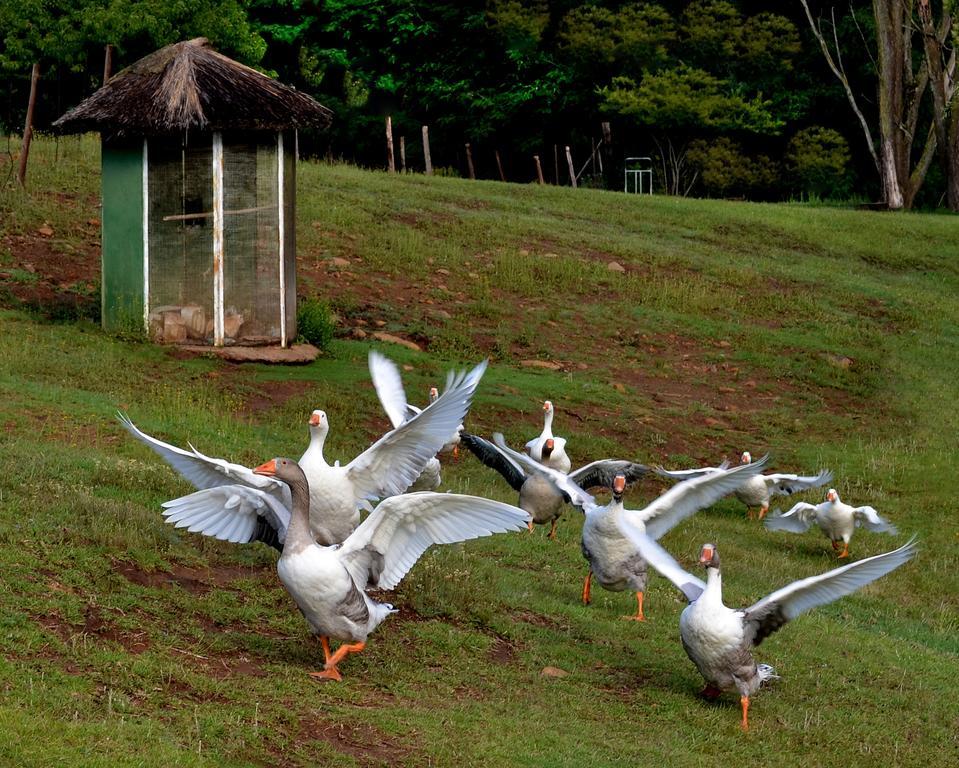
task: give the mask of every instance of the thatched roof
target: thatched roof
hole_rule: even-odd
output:
[[[204,37],[165,47],[141,59],[118,73],[91,96],[53,123],[53,129],[62,133],[97,131],[110,136],[163,134],[191,130],[278,130],[292,128],[325,128],[331,123],[332,113],[313,98],[214,51]]]

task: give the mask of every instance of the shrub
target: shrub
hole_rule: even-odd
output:
[[[333,338],[335,327],[335,321],[334,316],[328,303],[316,298],[308,298],[298,302],[297,317],[297,328],[299,337],[318,348],[322,352],[326,352]]]
[[[799,131],[789,142],[785,157],[788,187],[795,193],[822,198],[847,198],[851,192],[850,155],[847,142],[837,131],[819,126],[815,126]]]
[[[751,157],[744,154],[739,144],[727,138],[719,138],[712,141],[698,140],[691,143],[687,155],[687,162],[698,171],[700,183],[707,195],[722,197],[727,196],[766,197],[778,180],[779,173],[776,163],[765,155]]]

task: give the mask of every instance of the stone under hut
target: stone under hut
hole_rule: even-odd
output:
[[[105,330],[120,331],[142,328],[156,341],[200,345],[289,345],[296,336],[295,237],[295,167],[298,130],[328,128],[332,113],[309,96],[214,51],[203,37],[164,47],[119,72],[100,89],[53,124],[60,133],[99,131],[102,142],[102,320]]]

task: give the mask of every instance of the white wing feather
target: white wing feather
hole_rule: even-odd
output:
[[[379,588],[392,589],[404,576],[431,544],[449,544],[502,532],[524,530],[530,517],[526,512],[510,504],[467,495],[420,492],[390,497],[381,502],[374,511],[343,543],[337,552],[358,585],[366,584],[372,577]]]
[[[174,526],[222,540],[238,543],[245,543],[251,541],[259,517],[263,517],[276,530],[280,542],[284,541],[290,521],[290,503],[269,493],[242,485],[226,485],[201,490],[163,503],[163,517]],[[289,487],[282,483],[289,497]]]
[[[862,506],[852,510],[858,527],[860,525],[870,531],[880,533],[887,532],[894,535],[898,532],[896,527],[891,523],[882,518],[876,510],[870,506]]]
[[[641,511],[648,535],[654,539],[658,539],[673,527],[699,510],[707,507],[738,488],[745,480],[760,473],[769,460],[767,455],[755,462],[739,465],[731,469],[720,469],[694,477],[679,483],[655,500]]]
[[[808,530],[815,521],[818,510],[817,506],[806,502],[799,502],[784,514],[778,510],[764,520],[765,526],[768,530],[802,533]]]
[[[833,473],[827,469],[814,476],[801,476],[793,474],[773,473],[764,476],[768,491],[772,495],[789,495],[800,491],[823,486],[831,482],[833,478]]]
[[[705,589],[705,583],[695,576],[689,573],[660,545],[630,519],[631,515],[622,515],[618,520],[619,528],[635,547],[643,559],[683,592],[689,602],[695,601]]]
[[[449,374],[445,391],[418,415],[385,435],[349,463],[347,469],[358,496],[371,499],[391,496],[402,493],[415,481],[422,471],[427,461],[439,451],[465,417],[475,390],[487,366],[486,360],[467,373]]]
[[[370,350],[368,357],[369,370],[374,387],[382,406],[394,428],[398,427],[406,421],[408,403],[398,366],[377,350]]]

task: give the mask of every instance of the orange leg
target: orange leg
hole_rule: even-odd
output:
[[[637,606],[637,610],[636,614],[625,616],[624,618],[629,620],[640,621],[642,622],[646,620],[643,610],[644,594],[641,590],[636,592]]]
[[[844,542],[842,552],[838,556],[839,559],[845,558],[849,556],[848,546],[848,542]]]
[[[528,523],[528,533],[532,533],[534,529],[534,525],[531,517]]]
[[[749,698],[748,696],[741,696],[742,717],[741,726],[744,731],[748,731],[748,720]]]
[[[460,455],[459,446],[457,443],[453,448],[452,452],[452,456],[454,460],[458,460]]]
[[[353,644],[344,644],[339,647],[335,653],[330,654],[328,637],[321,637],[326,658],[323,670],[318,672],[309,672],[310,676],[319,679],[326,679],[340,681],[342,677],[337,668],[338,663],[340,663],[347,654],[361,652],[365,647],[365,643],[361,642]]]
[[[549,539],[554,540],[556,539],[556,530],[558,519],[553,519],[550,532],[548,536]]]
[[[746,512],[747,514],[747,518],[751,520],[755,517],[754,513],[752,510],[752,508],[747,506]]]
[[[769,508],[768,504],[764,504],[761,508],[758,515],[758,519],[762,520],[768,512],[768,508]]]
[[[584,605],[589,605],[591,600],[591,580],[592,572],[589,568],[584,584],[582,592],[582,601]]]

